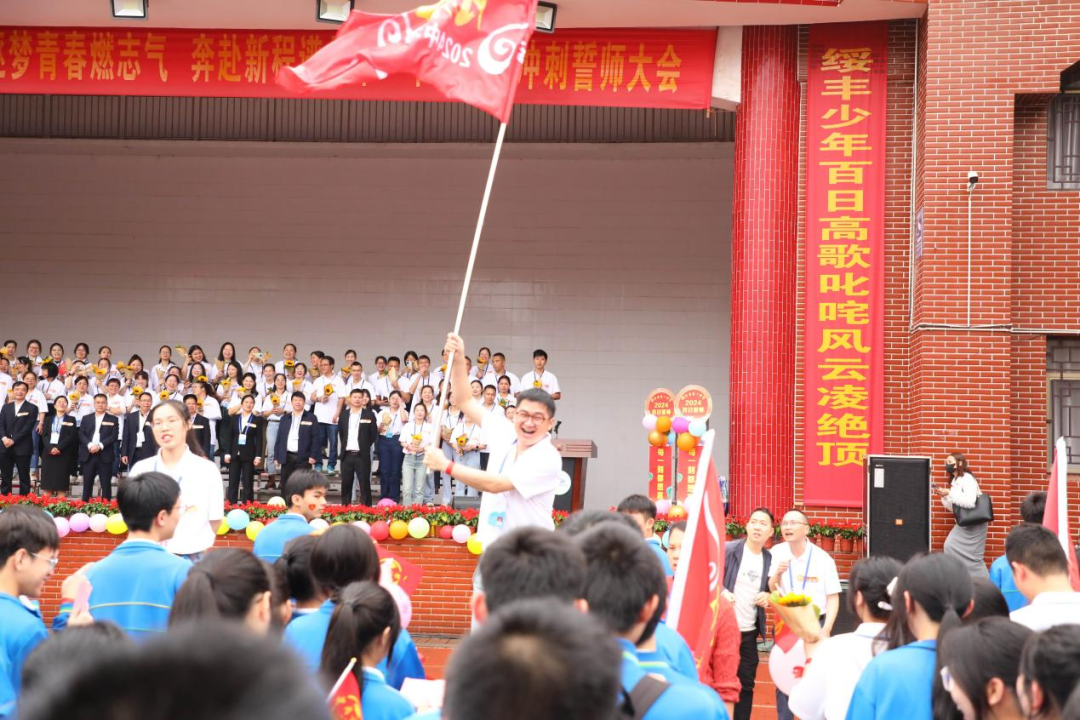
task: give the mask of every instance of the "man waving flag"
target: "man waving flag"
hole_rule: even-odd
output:
[[[406,74],[432,86],[447,100],[463,101],[494,115],[504,124],[508,121],[528,43],[534,29],[537,0],[441,0],[398,15],[379,15],[353,11],[332,41],[298,67],[281,67],[276,76],[277,83],[292,92],[317,96],[319,92],[379,81],[393,75]]]

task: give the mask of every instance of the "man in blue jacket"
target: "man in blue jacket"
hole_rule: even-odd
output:
[[[313,530],[310,521],[321,516],[327,503],[326,498],[328,482],[322,474],[313,470],[301,469],[292,473],[284,485],[284,494],[289,506],[288,512],[281,515],[262,530],[255,539],[253,551],[256,556],[270,563],[274,563],[283,554],[285,545],[292,539],[310,534]]]
[[[291,399],[292,411],[281,418],[274,450],[274,458],[282,467],[282,484],[286,483],[289,477],[295,470],[312,466],[317,462],[316,458],[319,435],[319,426],[314,414],[305,410],[306,398],[302,392],[297,391],[292,394]]]
[[[162,473],[150,472],[128,477],[121,482],[117,495],[119,509],[129,529],[128,539],[87,570],[85,575],[92,588],[89,600],[89,611],[95,621],[110,621],[135,637],[165,632],[174,597],[192,566],[189,561],[168,552],[161,543],[172,538],[180,518],[179,485],[173,478]],[[73,598],[62,598],[61,608],[53,626],[56,631],[66,626],[73,604]]]

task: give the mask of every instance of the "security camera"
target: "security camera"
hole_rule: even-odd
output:
[[[979,174],[974,171],[969,171],[968,176],[968,181],[969,185],[974,185],[978,183],[979,179]]]

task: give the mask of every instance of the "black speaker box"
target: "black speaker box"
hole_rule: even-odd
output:
[[[931,460],[926,457],[871,455],[866,460],[865,504],[867,520],[867,550],[869,555],[890,556],[904,563],[915,554],[930,552],[930,482]]]

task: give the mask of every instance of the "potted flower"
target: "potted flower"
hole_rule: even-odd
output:
[[[819,540],[819,545],[822,550],[829,551],[834,550],[835,544],[835,540],[836,528],[826,523],[820,523],[816,526]]]
[[[839,538],[839,551],[843,553],[850,553],[853,551],[857,525],[856,523],[843,523],[840,527],[838,532]]]
[[[742,537],[745,533],[745,527],[742,522],[735,518],[731,518],[727,522],[725,530],[725,540],[730,541]]]
[[[858,523],[855,528],[854,551],[857,555],[862,555],[864,551],[864,546],[866,531],[864,524]]]

